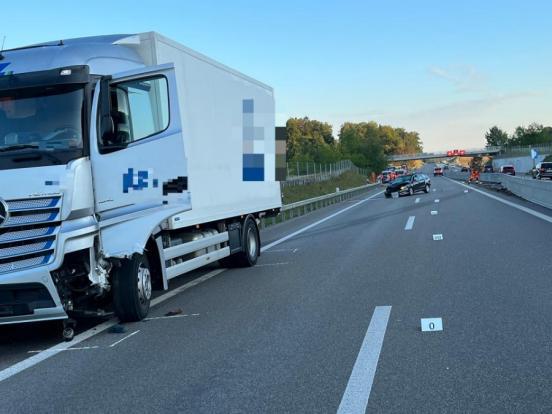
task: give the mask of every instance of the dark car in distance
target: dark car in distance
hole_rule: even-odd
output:
[[[415,174],[404,175],[399,177],[388,185],[385,191],[385,197],[390,198],[394,195],[399,197],[403,195],[412,195],[417,192],[423,191],[427,193],[429,192],[430,183],[427,176],[417,173]]]
[[[492,165],[490,164],[488,164],[484,166],[484,168],[483,172],[486,173],[493,173],[494,171],[494,169]]]

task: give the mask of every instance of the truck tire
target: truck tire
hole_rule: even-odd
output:
[[[140,321],[146,317],[149,311],[152,289],[152,283],[151,274],[147,257],[141,254],[134,254],[131,259],[124,260],[121,266],[114,269],[113,278],[113,298],[114,310],[116,314],[122,322]]]
[[[255,265],[260,254],[260,236],[254,219],[250,216],[245,219],[243,224],[242,241],[242,251],[220,260],[222,266],[231,268],[238,267],[251,267]]]

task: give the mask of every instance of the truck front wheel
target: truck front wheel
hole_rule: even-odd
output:
[[[135,254],[129,259],[123,261],[121,266],[114,269],[113,278],[113,299],[114,309],[116,314],[122,322],[138,321],[144,319],[147,315],[149,310],[152,291],[152,279],[148,261],[146,255]]]

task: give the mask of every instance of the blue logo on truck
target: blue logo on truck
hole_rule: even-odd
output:
[[[0,76],[7,74],[4,72],[8,65],[9,67],[10,63],[9,62],[7,63],[0,63]]]
[[[149,181],[151,177],[151,184],[152,188],[157,188],[159,183],[158,184],[158,179],[152,178],[152,171],[144,170],[139,170],[135,172],[133,168],[128,168],[128,172],[123,174],[123,192],[128,194],[129,189],[138,190],[142,190],[149,187],[150,184]]]

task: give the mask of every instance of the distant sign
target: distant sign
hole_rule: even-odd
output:
[[[423,332],[427,332],[442,331],[443,327],[442,318],[422,318],[421,321],[421,331]]]
[[[530,154],[531,152],[531,157],[533,160],[537,159],[537,158],[539,155],[538,151],[535,149],[531,149]]]

